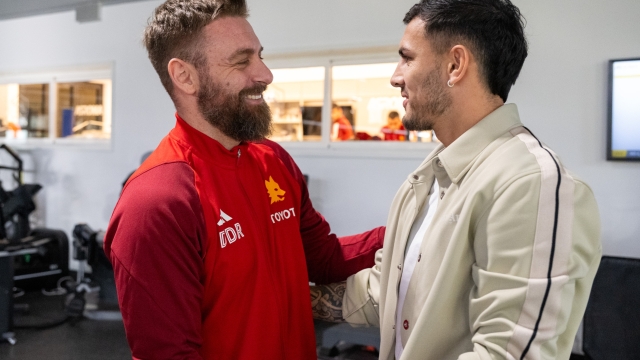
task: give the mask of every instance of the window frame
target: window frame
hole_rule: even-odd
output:
[[[0,138],[0,143],[5,143],[17,149],[23,150],[41,148],[49,148],[72,147],[110,150],[113,136],[113,105],[114,101],[113,82],[113,62],[93,65],[69,67],[37,71],[16,71],[0,73],[0,85],[11,84],[27,85],[32,84],[48,84],[49,88],[48,101],[48,122],[49,130],[48,137],[20,139]],[[57,130],[57,113],[58,109],[57,98],[57,83],[81,82],[104,79],[110,80],[110,85],[104,91],[103,98],[109,105],[105,104],[105,111],[110,115],[106,116],[109,126],[109,139],[98,138],[66,138],[58,137]]]
[[[346,50],[331,50],[301,53],[264,54],[264,63],[271,69],[301,68],[310,67],[325,67],[324,88],[321,123],[322,129],[320,141],[307,142],[303,141],[282,141],[278,143],[290,152],[303,156],[313,156],[381,158],[418,158],[423,159],[427,153],[436,148],[439,143],[431,142],[365,141],[331,141],[330,137],[331,129],[331,116],[333,79],[332,72],[334,66],[374,64],[398,62],[399,57],[395,46]]]

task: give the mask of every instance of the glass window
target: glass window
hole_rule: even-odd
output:
[[[94,81],[61,83],[57,83],[57,127],[56,132],[58,137],[87,138],[109,138],[111,133],[110,104],[110,90],[111,80],[92,80]]]
[[[400,90],[391,86],[390,79],[398,63],[374,64],[338,66],[333,67],[332,117],[331,136],[331,141],[361,140],[407,141],[407,133],[402,124],[401,119],[404,114],[403,99],[400,94]]]
[[[322,133],[321,129],[322,109],[324,94],[325,67],[311,67],[309,68],[277,69],[272,70],[274,79],[265,92],[265,100],[271,109],[274,129],[271,139],[277,141],[320,141]]]
[[[19,139],[34,138],[45,138],[49,136],[49,84],[0,84],[0,136],[7,138]]]
[[[432,131],[408,132],[404,127],[401,120],[405,113],[400,89],[392,86],[390,80],[398,63],[371,64],[338,66],[333,67],[332,75],[333,93],[332,91],[331,141],[366,140],[426,142],[437,141]]]

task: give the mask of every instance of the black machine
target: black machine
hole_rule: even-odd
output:
[[[0,181],[0,205],[2,209],[0,213],[0,222],[5,225],[0,227],[0,250],[10,251],[30,247],[38,248],[37,253],[13,256],[13,267],[15,286],[28,289],[52,288],[56,286],[57,279],[68,274],[69,252],[69,241],[64,231],[44,228],[30,229],[29,216],[36,208],[33,198],[42,187],[38,184],[23,184],[22,180],[23,166],[22,160],[18,154],[5,144],[1,144],[0,148],[10,155],[15,160],[16,166],[0,165],[0,170],[9,170],[13,172],[13,179],[19,185],[14,189],[6,192]]]
[[[85,266],[95,255],[96,239],[97,233],[85,224],[79,224],[74,227],[73,234],[74,259],[79,260],[79,267],[76,282],[71,284],[72,297],[65,307],[65,313],[75,322],[79,320],[83,317],[86,303],[85,294],[99,290],[99,288],[92,287],[84,276],[85,270]]]
[[[38,184],[22,184],[23,162],[19,155],[6,145],[2,143],[0,150],[4,150],[16,162],[15,166],[0,165],[0,170],[7,170],[12,171],[14,181],[18,184],[16,188],[9,191],[5,191],[0,181],[0,225],[0,259],[0,340],[5,339],[12,343],[16,342],[11,331],[13,324],[13,295],[14,287],[29,289],[54,288],[58,279],[68,275],[69,250],[68,239],[64,231],[42,228],[30,229],[29,214],[36,208],[32,198],[42,187]]]
[[[73,323],[84,317],[96,320],[114,320],[112,310],[117,310],[117,298],[113,270],[102,249],[102,244],[104,232],[94,230],[86,224],[81,223],[76,225],[73,230],[73,257],[80,262],[76,280],[68,291],[73,294],[65,308],[65,312]],[[86,294],[98,292],[98,300],[104,309],[90,312],[85,311],[86,299]],[[92,270],[91,279],[85,277],[85,267],[88,263]],[[118,311],[116,318],[121,318]]]

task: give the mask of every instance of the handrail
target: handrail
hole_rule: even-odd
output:
[[[0,144],[0,148],[5,149],[14,160],[18,163],[18,167],[0,166],[0,169],[10,170],[14,170],[18,172],[17,176],[14,173],[14,180],[16,180],[20,186],[21,184],[22,186],[23,163],[23,162],[20,156],[11,148],[5,144]]]

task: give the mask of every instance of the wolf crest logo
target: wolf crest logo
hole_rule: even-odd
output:
[[[268,195],[269,195],[271,200],[271,204],[284,200],[284,196],[286,193],[285,191],[281,189],[279,185],[275,182],[271,176],[270,176],[268,181],[265,180],[265,185],[267,189]]]

